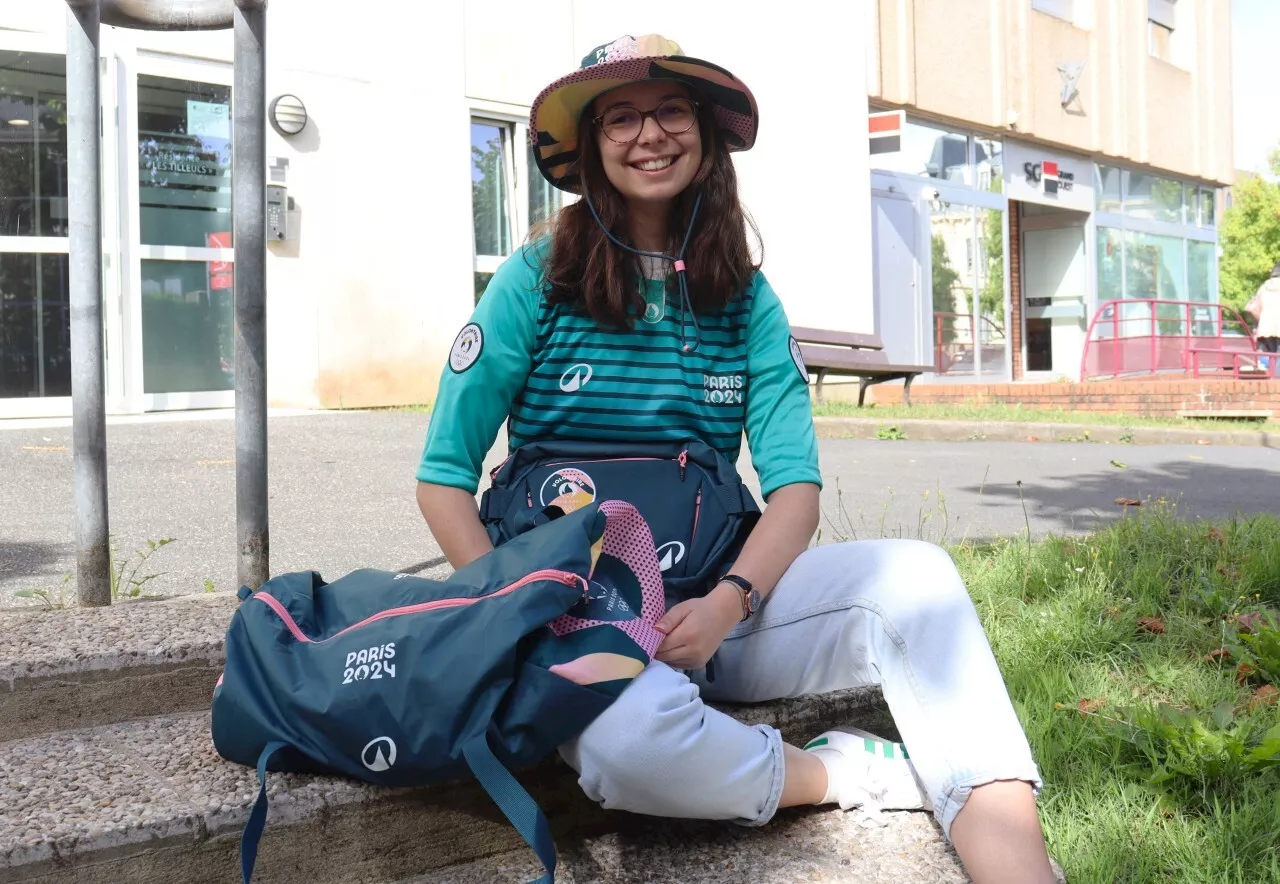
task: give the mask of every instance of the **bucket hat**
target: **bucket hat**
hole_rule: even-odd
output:
[[[557,188],[579,194],[581,185],[576,162],[579,156],[579,127],[582,114],[600,94],[630,83],[649,80],[667,80],[683,83],[696,93],[698,100],[711,104],[722,139],[730,151],[745,151],[753,146],[758,128],[758,110],[755,98],[745,84],[726,69],[703,59],[686,56],[676,42],[655,33],[637,37],[627,35],[595,48],[583,58],[577,70],[554,81],[537,96],[530,111],[530,140],[537,166],[545,178]]]

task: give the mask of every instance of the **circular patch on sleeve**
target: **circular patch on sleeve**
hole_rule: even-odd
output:
[[[801,377],[805,384],[809,383],[810,379],[800,347],[794,336],[789,336],[789,346],[792,359],[798,370]]]
[[[474,364],[481,354],[483,347],[483,330],[477,323],[472,322],[463,327],[456,338],[452,346],[449,357],[449,363],[451,370],[458,374],[464,372]]]

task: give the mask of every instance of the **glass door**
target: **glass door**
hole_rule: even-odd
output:
[[[40,417],[70,415],[70,320],[68,260],[66,75],[62,47],[22,34],[0,32],[0,417]]]
[[[122,221],[131,252],[125,267],[125,324],[129,365],[124,386],[135,411],[227,407],[234,404],[234,261],[231,206],[231,65],[184,61],[139,53],[134,64],[136,76],[126,78],[120,170],[123,184]]]

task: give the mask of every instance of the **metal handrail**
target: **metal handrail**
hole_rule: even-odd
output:
[[[237,575],[239,584],[255,589],[269,578],[266,346],[265,43],[267,0],[67,0],[68,223],[68,243],[73,431],[73,475],[76,503],[77,601],[86,606],[111,604],[105,413],[105,374],[101,256],[100,80],[100,29],[103,24],[134,29],[176,31],[233,29],[233,64],[232,195],[234,246]]]
[[[1160,370],[1161,341],[1182,341],[1179,370],[1191,370],[1199,377],[1199,352],[1237,353],[1260,358],[1272,355],[1259,352],[1251,328],[1234,308],[1218,303],[1182,301],[1163,299],[1110,299],[1099,304],[1089,324],[1081,360],[1080,378],[1085,381],[1091,377],[1089,369],[1090,360],[1104,346],[1111,346],[1111,372],[1091,375],[1098,377],[1118,377],[1123,374],[1154,374]],[[1124,345],[1148,340],[1147,360],[1130,366],[1126,365],[1126,354],[1134,348]],[[1143,316],[1124,316],[1125,308],[1140,305],[1145,308]],[[1177,333],[1163,333],[1162,324],[1178,323]],[[1239,378],[1242,364],[1233,356],[1233,374]],[[1099,326],[1110,327],[1114,333],[1104,337],[1099,335]],[[1177,315],[1161,314],[1161,307],[1174,308]],[[1126,327],[1131,328],[1138,323],[1138,334],[1125,334]],[[1228,325],[1240,330],[1238,334],[1225,334]],[[1271,360],[1271,374],[1276,374],[1276,360]],[[1211,314],[1208,318],[1195,316],[1196,312]],[[1193,329],[1208,329],[1200,333],[1193,333]]]

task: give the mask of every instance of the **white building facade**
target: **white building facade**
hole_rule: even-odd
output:
[[[270,182],[286,186],[285,234],[267,246],[268,402],[290,408],[383,406],[431,401],[449,348],[489,275],[523,241],[531,223],[561,203],[532,165],[527,144],[528,107],[542,86],[575,68],[590,49],[624,34],[661,33],[739,75],[755,93],[761,109],[760,136],[753,151],[735,156],[744,201],[762,233],[766,271],[795,324],[858,331],[874,330],[870,173],[866,131],[866,12],[853,4],[688,1],[674,6],[579,0],[453,2],[355,7],[332,0],[271,0],[267,29],[267,99],[304,105],[308,123],[295,135],[267,128]],[[231,238],[231,32],[187,34],[102,28],[104,303],[109,413],[232,406],[234,254]],[[67,205],[65,7],[59,0],[0,0],[0,418],[70,415]]]

